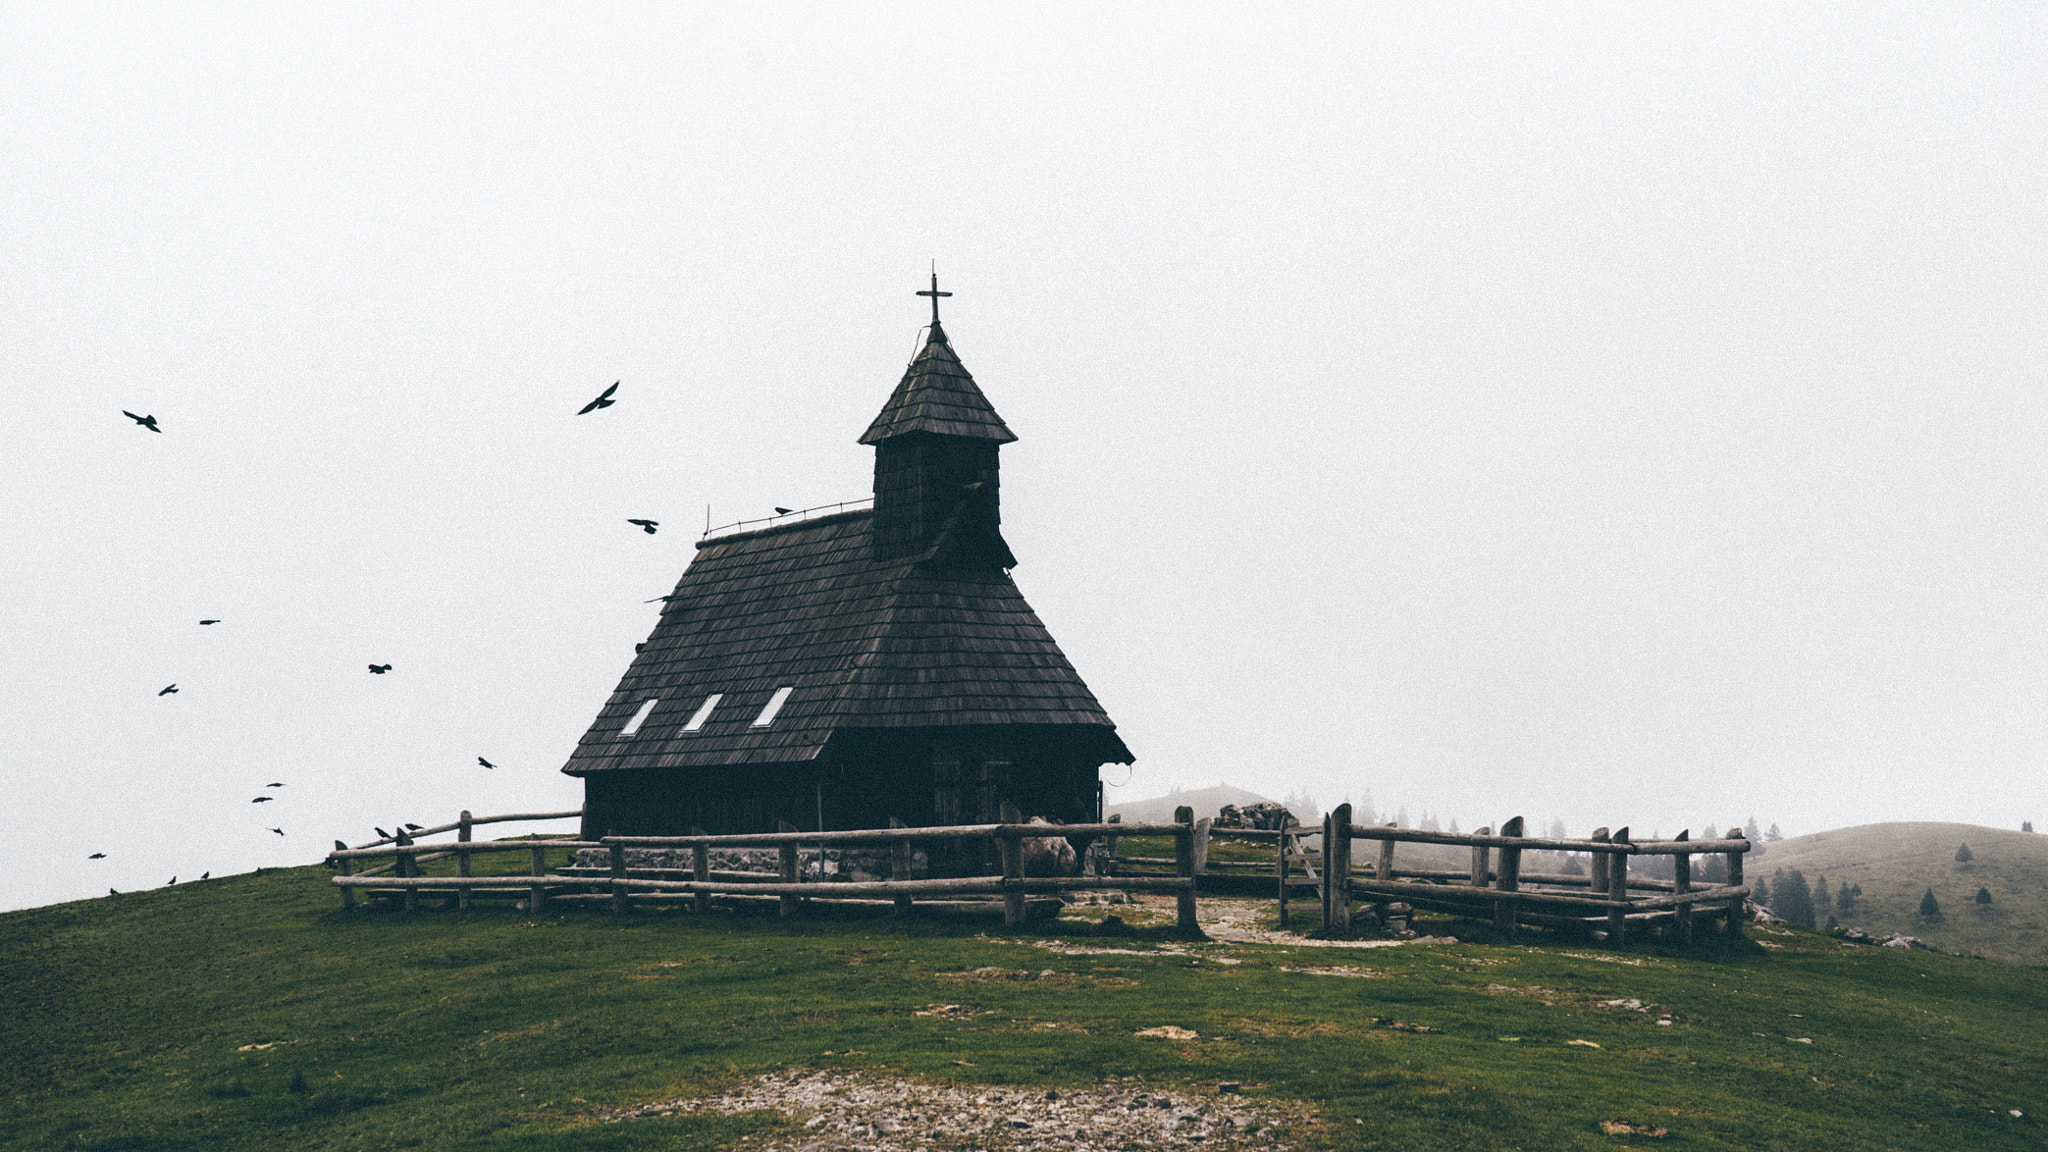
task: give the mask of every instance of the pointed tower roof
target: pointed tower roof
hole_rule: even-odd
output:
[[[987,400],[952,349],[940,324],[933,322],[927,344],[910,365],[891,397],[858,442],[871,445],[908,432],[928,432],[1008,443],[1017,439]]]

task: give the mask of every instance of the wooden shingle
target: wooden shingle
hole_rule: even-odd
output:
[[[1001,568],[954,569],[921,557],[878,561],[869,547],[873,513],[863,510],[704,541],[667,602],[662,618],[563,770],[578,775],[623,768],[696,768],[810,761],[821,755],[836,732],[867,728],[1052,725],[1089,729],[1105,763],[1132,760],[1108,717],[1009,578]],[[778,687],[794,689],[772,724],[758,729],[751,723]],[[661,700],[634,736],[622,738],[620,730],[648,697]],[[681,728],[712,693],[723,696],[700,732]]]

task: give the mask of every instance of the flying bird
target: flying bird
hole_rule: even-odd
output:
[[[178,686],[174,683],[159,691],[159,697],[169,694],[174,694],[179,691]]]
[[[286,785],[280,782],[274,782],[265,786],[269,788],[280,788]]]
[[[87,858],[90,859],[101,859],[105,858],[106,853],[94,853]]]
[[[382,665],[372,664],[368,665],[369,671],[373,674],[377,674],[381,675],[387,673],[392,670],[392,665],[387,663]]]
[[[496,766],[483,757],[479,756],[477,759],[479,764],[489,769],[494,769]]]
[[[656,534],[658,521],[643,519],[637,519],[629,518],[626,522],[642,527],[643,531],[649,534]]]
[[[145,427],[154,432],[161,433],[161,429],[157,425],[156,418],[152,415],[142,416],[123,410],[123,414],[140,426]]]
[[[579,411],[578,415],[586,414],[594,410],[612,406],[616,401],[611,398],[619,386],[620,382],[616,382]]]
[[[268,802],[274,799],[274,798],[267,796],[260,796],[251,800],[251,803],[259,803]]]
[[[785,515],[789,514],[793,511],[793,509],[777,506],[774,509],[775,513],[779,515]]]
[[[267,829],[282,837],[285,836],[284,830],[275,827]]]
[[[204,619],[198,622],[201,626],[212,625],[222,621],[219,619]]]

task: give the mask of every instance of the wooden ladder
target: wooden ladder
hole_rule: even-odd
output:
[[[1291,889],[1305,887],[1315,889],[1320,899],[1322,882],[1317,865],[1322,860],[1321,852],[1303,843],[1303,837],[1315,833],[1296,824],[1283,829],[1278,842],[1275,873],[1277,878],[1278,922],[1282,927],[1288,923],[1288,906]],[[1304,875],[1296,876],[1294,870],[1297,864]]]

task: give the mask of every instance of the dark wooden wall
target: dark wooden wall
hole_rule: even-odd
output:
[[[1003,800],[1015,801],[1024,814],[1071,823],[1093,821],[1099,814],[1098,756],[1089,753],[1085,726],[1043,726],[1041,732],[1018,728],[865,730],[842,733],[819,762],[712,769],[604,770],[587,775],[583,835],[685,835],[695,826],[717,835],[774,831],[782,820],[809,832],[823,826],[828,830],[886,827],[892,816],[914,826],[995,823]],[[979,853],[941,853],[933,862],[939,873],[973,874],[995,863]]]

